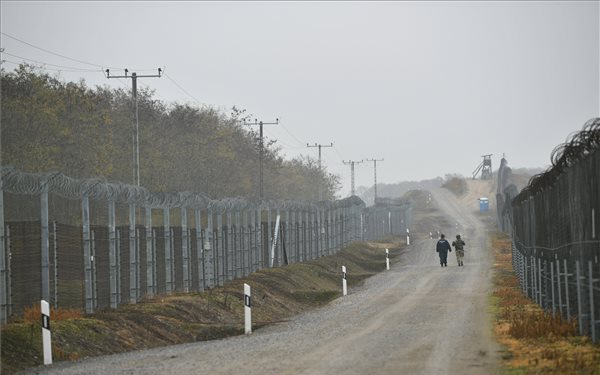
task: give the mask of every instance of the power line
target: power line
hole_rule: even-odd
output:
[[[8,34],[4,32],[0,32],[3,35],[14,40],[47,53],[66,59],[83,64],[93,66],[95,66],[99,68],[106,68],[106,66],[104,66],[97,64],[88,62],[63,55],[46,49],[20,39]]]
[[[300,144],[304,145],[304,142],[301,141],[288,130],[287,127],[286,127],[282,125],[282,127],[286,133],[287,133],[296,141]]]
[[[2,52],[3,54],[24,60],[43,65],[53,66],[54,67],[68,69],[72,72],[102,72],[102,70],[98,69],[87,69],[75,67],[53,64],[42,61],[32,59],[20,56],[6,52]]]
[[[164,76],[168,79],[184,93],[191,98],[198,104],[200,105],[204,105],[205,104],[201,102],[195,97],[186,90],[179,84],[173,79],[168,75],[165,73],[164,72]]]
[[[334,145],[333,149],[338,156],[342,162],[343,163],[344,158],[340,153],[336,147]]]
[[[52,55],[83,64],[100,68],[103,70],[107,68],[112,69],[122,69],[119,67],[109,66],[85,61],[67,56],[38,46],[26,41],[13,36],[4,32],[0,31],[0,35],[1,34],[16,41]],[[153,71],[156,69],[134,69],[137,71]]]

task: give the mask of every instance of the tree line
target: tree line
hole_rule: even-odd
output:
[[[25,63],[9,73],[1,69],[1,165],[10,165],[27,172],[58,171],[75,178],[100,177],[112,182],[132,183],[133,157],[133,105],[130,91],[102,86],[91,88],[82,80],[78,82],[65,82]],[[138,93],[140,172],[141,185],[155,192],[186,191],[201,192],[214,199],[229,197],[257,197],[259,193],[259,152],[260,140],[256,130],[241,123],[248,118],[246,111],[233,107],[229,114],[208,106],[204,107],[178,103],[166,103],[155,98],[152,90],[140,89]],[[264,139],[264,198],[314,201],[318,199],[318,185],[323,184],[324,199],[332,199],[340,186],[339,177],[320,169],[315,159],[303,156],[289,160],[284,159],[276,140]]]

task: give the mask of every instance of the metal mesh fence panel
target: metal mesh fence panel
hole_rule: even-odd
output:
[[[600,265],[599,261],[600,249],[600,213],[600,119],[593,119],[567,143],[556,148],[552,156],[553,167],[546,172],[533,178],[525,189],[515,197],[510,191],[504,190],[502,199],[505,203],[500,220],[511,235],[513,242],[513,268],[517,274],[524,292],[532,299],[545,309],[568,319],[577,319],[580,334],[589,334],[594,342],[598,342],[598,332],[600,321]]]
[[[247,275],[263,268],[305,261],[335,253],[352,241],[370,239],[397,233],[409,216],[409,203],[380,203],[377,207],[366,209],[364,203],[356,196],[333,202],[258,201],[234,198],[215,201],[196,193],[151,193],[142,187],[104,182],[98,179],[76,180],[58,173],[25,173],[10,167],[2,167],[0,210],[1,239],[0,248],[0,322],[5,323],[10,317],[21,315],[24,309],[44,298],[55,307],[79,309],[89,313],[98,309],[115,308],[124,303],[136,303],[146,296],[201,290],[223,284],[229,280]],[[377,216],[386,223],[377,229],[370,227],[371,219]]]

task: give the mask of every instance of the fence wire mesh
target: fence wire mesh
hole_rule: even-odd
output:
[[[568,319],[577,318],[579,333],[591,336],[594,342],[598,342],[600,318],[600,241],[598,237],[600,233],[600,117],[585,123],[583,130],[573,136],[570,141],[557,147],[552,153],[552,167],[544,173],[533,177],[527,186],[517,196],[515,187],[508,186],[498,195],[499,219],[502,228],[511,234],[513,246],[513,267],[519,279],[523,291],[543,308]],[[500,180],[504,174],[499,172],[499,187],[505,185],[505,181]]]
[[[369,208],[356,196],[336,201],[312,202],[258,200],[239,198],[212,200],[202,194],[190,192],[153,193],[142,187],[108,182],[98,179],[77,180],[59,173],[26,173],[10,167],[1,167],[0,193],[0,321],[4,323],[41,299],[48,301],[53,307],[80,309],[88,313],[126,303],[135,303],[144,297],[177,292],[201,291],[265,268],[306,261],[335,253],[352,241],[377,239],[389,235],[403,233],[410,224],[410,202],[381,202]]]

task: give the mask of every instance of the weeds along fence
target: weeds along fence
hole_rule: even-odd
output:
[[[313,203],[286,201],[251,200],[238,198],[212,200],[201,194],[188,192],[170,193],[152,193],[143,187],[111,183],[98,179],[77,180],[59,173],[33,174],[2,166],[0,186],[0,320],[3,324],[42,298],[55,307],[81,309],[88,313],[105,308],[114,308],[124,303],[134,303],[147,296],[177,292],[202,291],[266,267],[273,267],[310,260],[335,253],[353,241],[377,238],[404,230],[408,224],[410,204],[383,206],[366,209],[363,201],[355,196],[336,201]]]
[[[528,186],[515,197],[509,188],[505,193],[504,202],[512,202],[509,208],[505,207],[502,219],[511,234],[513,246],[513,267],[519,279],[523,291],[543,308],[567,319],[577,318],[579,333],[589,335],[597,343],[600,326],[600,241],[598,237],[600,233],[600,117],[589,121],[570,141],[556,148],[552,154],[552,167],[544,173],[533,177]]]

